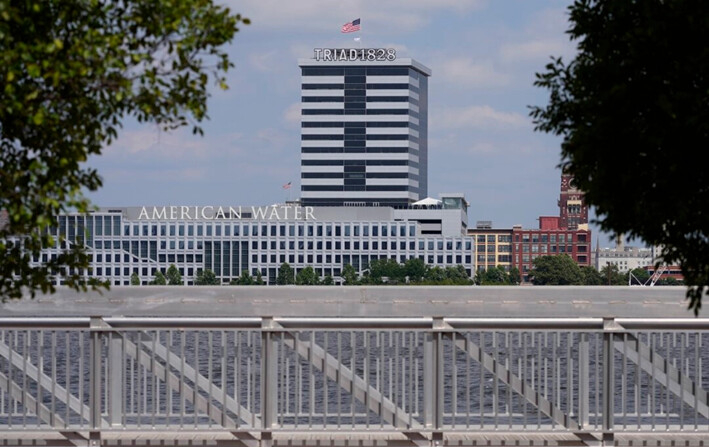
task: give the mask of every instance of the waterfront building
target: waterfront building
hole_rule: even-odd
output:
[[[622,237],[617,237],[615,247],[609,248],[600,248],[598,241],[594,254],[594,264],[596,269],[600,271],[609,266],[613,266],[617,267],[618,271],[623,273],[630,272],[637,269],[644,269],[649,275],[651,279],[645,281],[642,285],[653,285],[659,281],[671,279],[679,281],[683,281],[684,278],[680,267],[676,265],[668,265],[662,262],[660,247],[648,247],[626,246]],[[628,282],[632,285],[636,285],[640,284],[640,280],[635,277],[631,277]]]
[[[484,271],[491,267],[501,267],[509,272],[512,265],[512,241],[513,233],[511,228],[494,228],[491,221],[477,221],[475,228],[468,229],[467,234],[472,238],[475,245],[476,259],[476,267],[477,271]]]
[[[515,225],[511,229],[493,228],[491,221],[478,221],[476,227],[467,230],[467,234],[474,239],[476,251],[476,266],[478,271],[484,271],[491,267],[502,267],[508,271],[513,267],[518,269],[521,274],[521,283],[530,283],[529,271],[533,268],[533,260],[540,256],[569,255],[580,266],[592,266],[591,231],[588,227],[588,206],[586,205],[583,192],[577,189],[570,175],[562,173],[561,178],[560,195],[558,200],[559,216],[540,216],[538,229],[526,229],[519,225]]]
[[[431,70],[411,58],[398,58],[394,49],[315,49],[313,58],[298,60],[302,71],[301,201],[304,206],[381,206],[406,207],[428,196],[428,145],[427,141],[428,121],[428,78],[431,74]]]
[[[521,273],[522,284],[530,281],[529,272],[533,267],[533,260],[540,256],[553,255],[568,255],[580,266],[591,266],[592,251],[591,246],[591,231],[588,226],[588,207],[585,202],[584,193],[575,186],[572,176],[562,172],[561,178],[560,195],[558,200],[559,216],[540,216],[538,229],[524,229],[519,225],[512,227],[512,263]]]
[[[467,223],[467,203],[461,195],[442,196],[438,205],[412,205],[406,208],[378,207],[303,207],[296,203],[259,207],[186,206],[103,208],[88,215],[71,214],[59,216],[54,233],[65,241],[44,250],[36,262],[45,262],[57,256],[70,244],[85,244],[91,256],[91,269],[81,273],[84,277],[107,280],[114,285],[129,285],[132,273],[137,274],[142,284],[147,284],[159,270],[164,274],[173,263],[179,269],[185,284],[190,285],[199,271],[211,269],[222,284],[237,279],[244,270],[253,276],[261,275],[266,284],[275,284],[278,270],[282,263],[288,263],[296,271],[311,266],[321,278],[330,275],[337,282],[344,266],[350,263],[360,275],[374,259],[394,259],[401,263],[412,258],[422,259],[427,265],[444,267],[462,265],[470,277],[474,271],[474,247],[471,239],[464,234]]]
[[[624,245],[622,238],[618,238],[616,242],[616,246],[611,248],[602,248],[597,244],[594,258],[594,266],[599,271],[610,265],[616,266],[620,272],[625,272],[640,268],[647,268],[653,266],[655,262],[655,250],[652,248],[628,246]]]
[[[530,281],[529,272],[533,267],[533,260],[540,256],[555,255],[568,255],[580,266],[591,266],[591,231],[587,229],[581,229],[573,230],[562,228],[558,225],[559,218],[555,216],[544,217],[540,218],[540,229],[524,229],[520,226],[514,226],[512,230],[512,256],[513,264],[521,273],[522,284]]]
[[[459,193],[441,194],[439,199],[428,197],[427,80],[431,70],[413,59],[398,58],[394,49],[315,49],[313,58],[298,60],[302,71],[301,199],[271,206],[188,206],[103,208],[88,215],[71,214],[58,216],[57,245],[46,249],[34,262],[45,262],[57,255],[70,244],[85,244],[91,256],[91,268],[81,275],[108,281],[114,285],[129,285],[134,273],[146,285],[158,271],[164,273],[174,264],[188,286],[200,271],[212,270],[221,283],[230,283],[245,272],[253,276],[260,275],[267,284],[275,284],[280,265],[287,263],[297,272],[311,266],[319,277],[331,276],[337,283],[344,267],[351,264],[359,274],[364,274],[372,260],[393,259],[400,263],[416,257],[430,266],[451,267],[462,265],[469,276],[475,275],[474,241],[466,235],[468,201]]]
[[[108,281],[114,285],[128,285],[134,273],[146,285],[158,271],[165,273],[171,264],[177,267],[186,284],[191,284],[199,271],[212,270],[221,283],[228,283],[244,273],[261,276],[267,284],[275,284],[279,267],[286,262],[296,271],[311,266],[320,277],[332,276],[337,281],[345,265],[351,265],[362,275],[374,259],[394,259],[401,263],[416,257],[431,266],[463,266],[470,277],[474,274],[474,245],[466,235],[468,203],[461,194],[442,194],[439,200],[428,197],[427,172],[428,159],[427,122],[429,69],[413,59],[398,58],[394,49],[315,49],[313,58],[298,60],[302,71],[301,200],[266,207],[218,206],[121,207],[103,208],[88,215],[70,214],[59,216],[54,232],[58,245],[45,249],[33,262],[40,263],[56,257],[70,244],[85,244],[91,256],[91,268],[81,275]]]

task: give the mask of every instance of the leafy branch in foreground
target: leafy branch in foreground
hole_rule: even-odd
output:
[[[706,44],[709,40],[709,2],[702,0],[576,0],[569,8],[571,25],[568,34],[577,44],[578,53],[569,63],[555,57],[536,78],[535,85],[549,91],[549,103],[543,107],[532,107],[531,112],[537,130],[562,136],[561,167],[573,176],[579,188],[584,191],[586,201],[596,209],[597,221],[603,231],[635,238],[662,249],[662,263],[681,266],[688,289],[689,307],[698,313],[703,294],[709,290],[709,182],[707,167],[698,164],[697,148],[709,147],[709,51]]]
[[[0,2],[0,147],[0,210],[6,211],[7,221],[0,225],[0,298],[18,298],[26,291],[53,292],[52,279],[58,275],[72,288],[87,290],[79,272],[90,265],[83,244],[68,244],[61,235],[55,241],[49,232],[58,214],[68,211],[86,213],[92,209],[82,192],[95,190],[102,185],[98,172],[84,165],[89,156],[98,154],[115,140],[124,120],[129,117],[144,123],[153,123],[166,130],[192,124],[193,133],[203,134],[199,123],[207,117],[208,88],[212,82],[225,90],[227,72],[233,65],[223,46],[231,41],[240,23],[249,24],[248,20],[209,0],[38,0],[22,2]],[[62,247],[59,256],[41,265],[33,264],[31,258],[38,258],[42,247]]]

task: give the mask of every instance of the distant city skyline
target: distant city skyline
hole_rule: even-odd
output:
[[[437,198],[439,193],[462,192],[470,203],[468,215],[471,227],[479,220],[492,220],[493,226],[537,228],[539,216],[558,215],[560,138],[534,132],[527,106],[547,103],[546,92],[532,86],[535,72],[542,71],[551,56],[573,57],[575,50],[564,31],[568,28],[566,9],[571,0],[527,1],[394,0],[386,2],[307,0],[295,3],[272,0],[226,1],[231,10],[251,19],[253,25],[242,27],[228,50],[235,66],[228,76],[229,91],[213,88],[209,104],[209,120],[202,123],[205,137],[193,136],[188,128],[167,133],[128,121],[116,142],[88,162],[104,177],[104,187],[89,196],[97,206],[186,205],[266,205],[295,199],[300,188],[300,71],[297,59],[313,57],[314,48],[395,48],[397,56],[414,58],[432,69],[429,87],[429,195]],[[361,31],[342,34],[342,25],[360,17]],[[601,246],[613,245],[613,238],[600,234],[593,224],[593,247],[600,236]],[[293,188],[282,188],[290,182]]]

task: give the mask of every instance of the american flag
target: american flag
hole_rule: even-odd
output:
[[[347,23],[342,26],[341,31],[342,33],[346,33],[355,32],[360,30],[360,20],[359,18],[357,19]]]
[[[290,189],[291,187],[291,183],[293,182],[289,182],[287,183],[282,186],[284,190],[285,189]]]

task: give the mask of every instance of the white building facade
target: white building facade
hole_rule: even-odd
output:
[[[313,58],[298,60],[302,73],[301,202],[307,206],[383,206],[404,207],[426,197],[428,193],[428,149],[427,140],[428,118],[428,78],[432,71],[413,59],[396,57],[395,49],[315,49]]]
[[[655,252],[652,248],[632,247],[626,247],[620,246],[620,247],[597,249],[595,253],[595,268],[600,271],[609,265],[613,265],[617,266],[620,272],[625,272],[640,268],[650,267],[654,265],[655,260]]]
[[[88,215],[61,215],[54,233],[58,242],[61,236],[65,241],[43,251],[36,263],[45,262],[58,255],[70,244],[84,244],[91,257],[91,269],[81,273],[84,277],[106,280],[115,285],[128,285],[134,272],[144,285],[153,279],[157,271],[166,272],[171,264],[178,268],[186,285],[192,284],[197,272],[204,270],[212,270],[222,284],[238,278],[244,270],[253,276],[261,275],[266,284],[275,284],[278,270],[282,263],[288,263],[296,272],[310,265],[322,279],[329,275],[337,280],[346,264],[351,264],[361,275],[374,259],[394,259],[401,263],[412,258],[419,258],[429,265],[442,267],[463,265],[469,276],[475,273],[473,239],[464,235],[467,224],[467,209],[462,208],[398,209],[387,207],[305,207],[294,204],[262,207],[246,207],[190,206],[105,208]]]

